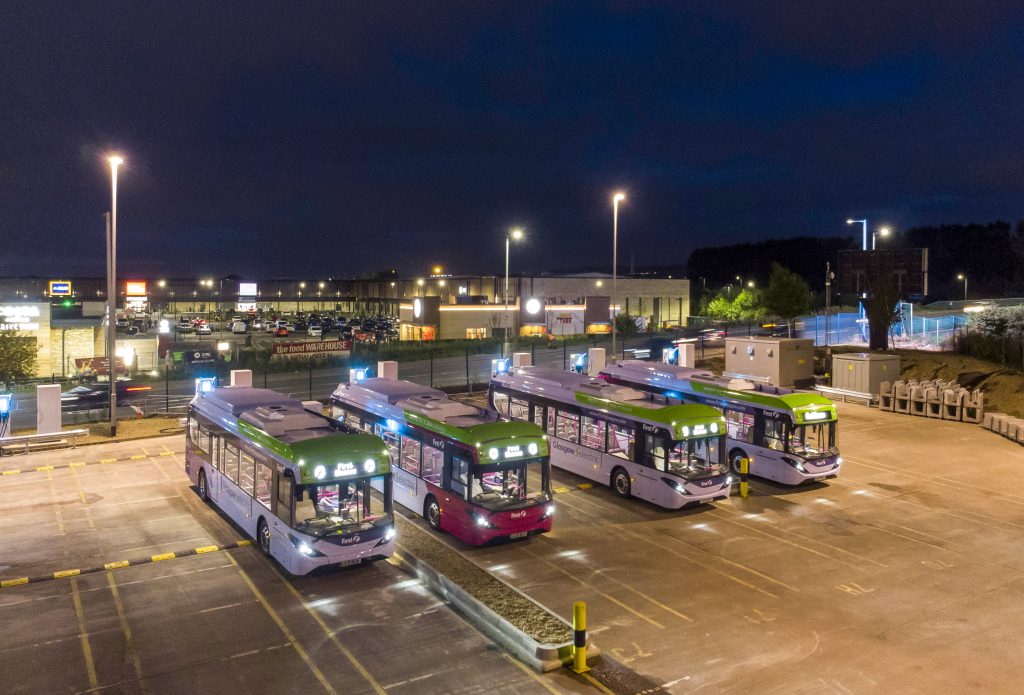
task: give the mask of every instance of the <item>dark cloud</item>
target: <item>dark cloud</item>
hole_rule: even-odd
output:
[[[103,217],[109,193],[102,154],[116,148],[126,155],[120,211],[122,266],[177,274],[234,272],[340,275],[393,266],[413,274],[438,261],[457,271],[500,269],[503,229],[519,223],[531,229],[529,243],[515,250],[513,267],[608,266],[611,189],[630,191],[622,221],[622,252],[642,262],[683,262],[694,245],[778,235],[846,233],[842,220],[852,214],[902,226],[1022,217],[1020,106],[1024,101],[1024,14],[1019,3],[857,2],[720,2],[702,4],[594,3],[35,3],[6,7],[0,34],[0,273],[101,270]]]

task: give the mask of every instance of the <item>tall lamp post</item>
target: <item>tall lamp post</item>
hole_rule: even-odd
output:
[[[108,158],[111,169],[111,210],[108,217],[107,234],[107,330],[106,341],[109,377],[109,407],[110,433],[111,437],[116,437],[117,421],[116,408],[117,398],[116,385],[117,381],[116,358],[116,304],[117,300],[116,285],[116,233],[117,211],[117,181],[118,167],[124,162],[120,156],[112,156]]]
[[[967,302],[968,292],[967,294],[968,288],[968,280],[966,274],[962,273],[957,275],[957,279],[964,283],[964,301]]]
[[[867,339],[866,328],[864,298],[866,298],[866,292],[863,292],[859,302],[858,322],[862,339]],[[867,219],[856,220],[851,218],[845,222],[849,225],[858,223],[862,225],[862,250],[867,252],[868,246]]]
[[[876,250],[876,241],[879,236],[884,238],[889,236],[891,232],[890,227],[881,227],[876,231],[872,232],[871,250],[874,251]]]
[[[617,247],[618,225],[618,216],[619,204],[624,201],[626,197],[623,192],[616,192],[613,196],[613,283],[611,303],[612,327],[612,356],[613,361],[616,354],[617,320],[617,313],[615,310],[615,301],[617,294]]]
[[[509,288],[509,274],[510,244],[511,240],[520,240],[524,234],[521,228],[513,228],[506,234],[505,255],[505,274],[503,294],[505,309],[505,339],[509,338],[508,333],[510,329],[508,312],[509,308],[508,296]]]

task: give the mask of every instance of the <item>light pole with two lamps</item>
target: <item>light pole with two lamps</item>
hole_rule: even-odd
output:
[[[624,201],[626,197],[623,192],[617,192],[613,194],[613,282],[612,295],[610,304],[612,325],[612,352],[611,356],[613,360],[616,354],[617,322],[617,313],[615,310],[615,303],[617,295],[617,248],[618,226],[618,216],[619,204]]]
[[[111,168],[111,210],[108,217],[107,236],[107,323],[106,350],[108,361],[109,385],[109,403],[110,437],[116,437],[117,422],[116,409],[117,396],[116,387],[116,304],[117,300],[116,283],[116,233],[117,211],[117,180],[118,168],[123,162],[122,157],[114,155],[107,158]]]

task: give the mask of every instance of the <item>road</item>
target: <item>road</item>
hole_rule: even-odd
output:
[[[253,546],[161,559],[164,554],[230,544],[240,539],[240,532],[194,494],[183,471],[181,436],[3,459],[2,471],[18,465],[51,466],[56,469],[0,476],[0,531],[3,537],[0,578],[41,576],[62,570],[95,568],[110,563],[113,569],[0,589],[0,693],[40,693],[100,691],[136,693],[410,693],[548,693],[580,688],[568,676],[542,677],[497,649],[414,579],[389,561],[314,577],[288,578]],[[116,568],[118,563],[143,559],[145,564]]]

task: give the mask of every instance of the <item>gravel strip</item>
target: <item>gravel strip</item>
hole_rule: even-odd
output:
[[[400,550],[416,557],[450,579],[497,614],[541,644],[562,644],[573,640],[572,628],[519,592],[463,557],[456,551],[403,517],[396,515],[396,523],[399,528],[398,545]]]

